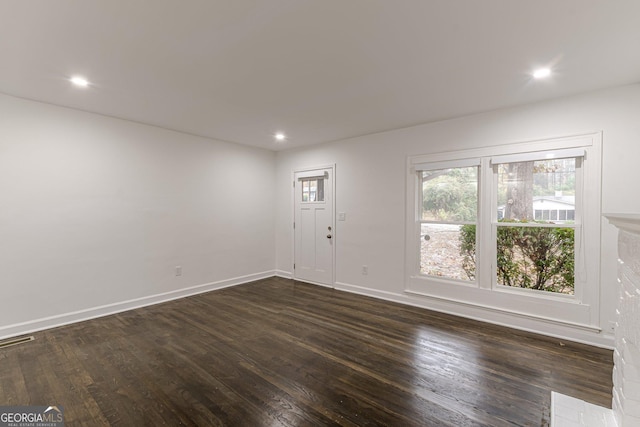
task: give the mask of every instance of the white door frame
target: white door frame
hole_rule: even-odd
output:
[[[333,288],[335,288],[336,266],[336,228],[335,224],[336,216],[336,163],[326,165],[303,167],[293,169],[291,173],[291,182],[293,183],[291,193],[291,202],[293,217],[290,225],[292,230],[291,239],[292,258],[290,267],[292,279],[296,280],[296,271],[294,267],[295,263],[295,235],[294,224],[296,216],[296,193],[295,182],[297,173],[306,172],[323,169],[331,169],[332,173],[332,181],[331,185],[333,202],[331,213],[331,222],[333,243],[331,247],[331,252],[332,272],[330,284],[318,283],[313,284]]]

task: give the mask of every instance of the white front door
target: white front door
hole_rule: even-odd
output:
[[[325,285],[333,286],[334,235],[333,214],[333,168],[318,169],[295,172],[294,177],[295,206],[294,233],[294,279]]]

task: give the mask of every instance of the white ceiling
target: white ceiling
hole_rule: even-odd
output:
[[[131,120],[218,139],[277,150],[335,140],[640,81],[640,0],[157,0],[0,0],[0,92],[8,94]],[[534,81],[529,74],[537,66],[552,66],[555,74],[546,81]],[[67,79],[75,74],[85,75],[92,85],[83,90],[71,86]],[[286,143],[276,143],[272,135],[279,130],[289,135]]]

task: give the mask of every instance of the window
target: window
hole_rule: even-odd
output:
[[[301,179],[302,198],[302,202],[324,202],[324,178],[314,178],[312,179]]]
[[[413,157],[408,158],[405,292],[427,296],[443,304],[454,304],[464,313],[474,310],[485,310],[488,318],[499,312],[508,312],[545,319],[583,328],[597,328],[599,295],[601,133],[584,135]]]
[[[573,295],[575,284],[575,233],[577,229],[575,221],[567,220],[567,210],[560,210],[559,206],[571,205],[575,209],[576,178],[582,156],[559,159],[548,159],[500,163],[500,159],[492,159],[493,173],[495,175],[498,209],[504,211],[503,215],[493,222],[496,245],[496,278],[497,285]],[[550,209],[536,209],[536,205],[549,205]],[[573,152],[566,155],[577,155]]]
[[[468,167],[454,167],[446,169],[424,170],[419,172],[419,179],[421,184],[420,225],[421,248],[420,253],[420,274],[466,281],[475,281],[475,259],[460,247],[463,242],[472,241],[475,247],[475,235],[478,201],[478,165]]]

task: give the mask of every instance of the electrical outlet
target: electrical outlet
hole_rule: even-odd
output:
[[[181,276],[182,274],[182,266],[176,266],[175,269],[175,276]]]
[[[367,265],[363,265],[362,268],[362,275],[368,275],[368,267]]]

